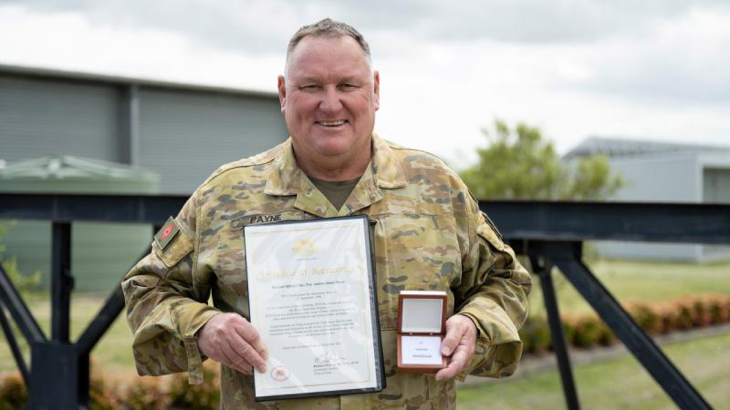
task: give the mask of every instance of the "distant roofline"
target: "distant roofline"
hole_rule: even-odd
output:
[[[228,94],[258,98],[271,99],[278,99],[278,94],[274,92],[258,91],[246,89],[230,87],[196,84],[140,78],[100,74],[84,72],[17,65],[0,64],[0,74],[6,74],[35,77],[51,78],[93,83],[111,84],[119,86],[124,86],[135,85],[158,88]]]
[[[694,154],[710,152],[725,152],[730,151],[730,146],[707,144],[697,144],[626,137],[609,137],[592,135],[586,138],[563,155],[563,159],[568,159],[593,155],[605,155],[611,158],[652,156],[682,153],[690,153]]]
[[[617,136],[613,135],[589,134],[583,141],[592,140],[590,139],[621,143],[625,142],[643,144],[649,144],[665,146],[669,146],[699,148],[706,148],[711,149],[715,148],[725,150],[730,150],[730,145],[724,145],[716,143],[694,143],[673,141],[669,139],[651,139],[646,137],[621,135]]]

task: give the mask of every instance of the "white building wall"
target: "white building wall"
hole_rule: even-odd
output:
[[[704,154],[700,156],[700,162],[703,169],[703,202],[710,203],[730,203],[730,153],[720,153],[718,154]],[[707,263],[730,260],[730,246],[726,245],[701,245],[701,261]]]
[[[697,154],[677,154],[664,156],[647,156],[609,159],[612,171],[621,174],[628,183],[613,199],[619,201],[650,202],[683,202],[698,203],[702,201],[702,168]],[[691,262],[700,262],[702,258],[702,246],[695,244],[674,244],[604,241],[595,242],[601,256],[611,258],[653,260],[671,260]]]
[[[610,159],[610,164],[612,171],[621,174],[628,184],[618,192],[614,199],[624,201],[669,202],[683,202],[698,203],[702,201],[701,170],[697,154],[678,155],[655,157],[641,157],[621,159]]]

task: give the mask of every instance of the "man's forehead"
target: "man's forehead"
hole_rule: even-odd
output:
[[[288,62],[288,69],[292,72],[308,71],[314,68],[321,63],[326,63],[330,66],[349,67],[354,70],[361,68],[369,73],[371,70],[370,63],[366,53],[354,39],[348,36],[328,37],[321,37],[307,36],[302,39],[293,51]]]
[[[343,35],[344,36],[323,37],[307,36],[303,38],[292,51],[292,59],[311,53],[324,52],[346,52],[359,55],[367,61],[367,54],[353,38],[349,36]]]

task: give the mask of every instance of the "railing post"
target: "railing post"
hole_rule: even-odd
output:
[[[30,394],[29,408],[37,410],[46,409],[87,409],[89,405],[89,365],[88,354],[80,354],[75,344],[70,343],[70,295],[74,285],[74,281],[71,275],[71,224],[67,222],[54,222],[52,230],[51,302],[51,340],[31,343],[31,366],[29,390]]]
[[[51,277],[51,290],[52,296],[51,311],[52,325],[51,338],[55,341],[62,343],[69,343],[70,315],[70,294],[74,286],[74,280],[71,274],[71,224],[67,222],[54,222],[52,226],[52,254]]]
[[[19,294],[1,264],[0,265],[0,300],[9,313],[12,318],[29,344],[47,340],[43,332]]]
[[[24,382],[27,386],[29,382],[29,375],[27,367],[21,351],[18,345],[9,322],[1,305],[0,307],[0,326],[2,329],[12,353],[20,372]]]
[[[618,337],[677,405],[683,409],[711,409],[710,405],[675,366],[657,345],[635,321],[581,260],[581,242],[544,242],[541,252],[554,262],[564,275]]]
[[[76,344],[79,350],[79,354],[88,355],[92,349],[112,324],[122,310],[124,309],[125,303],[124,297],[120,282],[112,291],[104,304],[97,314],[80,336]],[[131,270],[136,264],[140,260],[151,252],[151,247],[148,247],[137,259],[137,260],[127,271]]]
[[[550,329],[553,348],[555,352],[567,408],[571,410],[581,409],[577,394],[571,365],[559,312],[557,300],[552,278],[552,269],[554,265],[548,260],[541,256],[530,254],[530,260],[533,272],[539,276]]]

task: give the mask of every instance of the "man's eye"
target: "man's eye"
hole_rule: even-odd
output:
[[[355,89],[359,87],[355,84],[349,83],[345,83],[341,85],[341,88],[348,90],[353,89]]]
[[[314,84],[306,84],[308,85],[299,86],[300,90],[307,91],[312,91],[318,89],[318,86]]]

